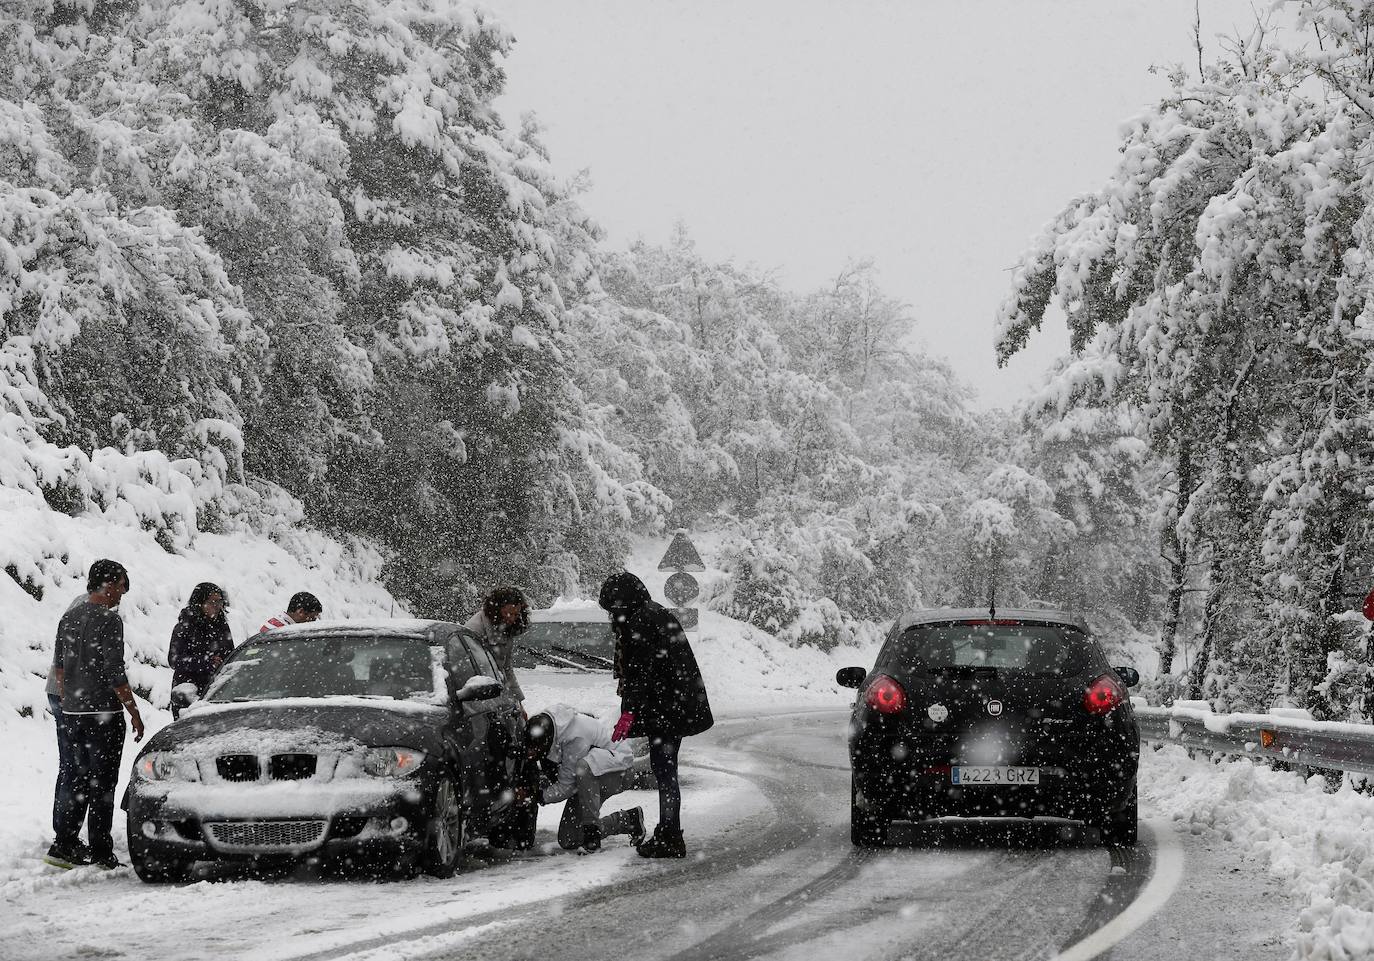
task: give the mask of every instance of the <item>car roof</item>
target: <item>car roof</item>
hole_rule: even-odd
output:
[[[987,608],[937,608],[914,611],[903,615],[898,620],[897,629],[902,632],[916,625],[953,621],[980,620],[996,619],[1051,624],[1061,624],[1077,628],[1085,633],[1090,633],[1087,624],[1081,615],[1060,610],[1041,608],[1033,609],[1011,608],[1001,608],[991,611]]]
[[[546,609],[533,609],[529,612],[531,621],[538,623],[594,623],[609,625],[609,617],[606,611],[593,603],[589,602],[584,605],[569,605]]]
[[[406,636],[427,639],[463,627],[457,623],[428,619],[398,618],[360,618],[323,620],[289,625],[260,633],[246,639],[256,643],[290,639],[319,634],[332,636],[349,635],[376,635],[380,634]]]

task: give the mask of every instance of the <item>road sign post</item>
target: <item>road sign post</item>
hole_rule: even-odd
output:
[[[675,571],[665,582],[664,595],[674,606],[673,611],[685,631],[697,631],[699,621],[698,609],[684,606],[699,596],[699,584],[691,572],[703,572],[705,567],[700,555],[689,538],[685,529],[677,529],[658,567],[659,571]]]

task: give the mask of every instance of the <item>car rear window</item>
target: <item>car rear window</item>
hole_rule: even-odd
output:
[[[544,651],[559,648],[608,658],[614,655],[614,638],[609,624],[605,622],[565,621],[531,622],[526,631],[519,636],[518,643],[523,646]]]
[[[917,625],[893,640],[880,661],[885,667],[920,674],[975,672],[989,670],[1047,677],[1068,677],[1080,673],[1089,661],[1092,641],[1080,631],[1065,625],[982,622]]]

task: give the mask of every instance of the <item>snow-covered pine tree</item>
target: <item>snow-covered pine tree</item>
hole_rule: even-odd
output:
[[[289,401],[266,411],[257,436],[270,471],[273,438],[291,437],[290,418],[300,414],[316,425],[305,449],[328,454],[329,484],[304,491],[317,518],[374,536],[393,547],[393,584],[429,613],[452,615],[472,608],[478,593],[496,581],[515,581],[546,597],[576,578],[560,527],[575,513],[614,526],[642,499],[593,459],[617,453],[566,427],[584,421],[580,396],[572,386],[556,236],[562,192],[535,142],[505,129],[491,104],[505,78],[499,60],[511,41],[503,29],[468,5],[440,0],[160,3],[144,5],[140,29],[157,40],[162,64],[225,143],[245,142],[284,172],[301,199],[300,222],[276,231],[254,211],[223,240],[242,244],[242,280],[265,306],[280,347],[273,362]],[[282,246],[305,282],[296,288],[271,277],[273,248]],[[605,498],[571,508],[577,486],[598,473]],[[271,185],[260,185],[252,200],[263,212],[277,209]],[[314,457],[291,477],[297,486],[319,474]],[[364,413],[352,423],[360,390]]]
[[[146,524],[166,532],[169,546],[194,534],[197,522],[213,523],[230,486],[243,481],[243,406],[256,398],[255,360],[264,344],[218,256],[205,237],[143,189],[153,157],[165,154],[180,102],[176,94],[140,80],[129,66],[132,46],[122,32],[129,11],[125,6],[33,1],[7,5],[0,14],[0,305],[5,431],[18,444],[51,502],[68,510],[114,507],[124,480],[136,476],[184,499],[179,505],[125,502]],[[40,452],[40,440],[68,449],[58,460]]]
[[[1161,657],[1168,671],[1183,590],[1198,585],[1206,591],[1191,687],[1220,693],[1236,706],[1263,707],[1275,691],[1324,715],[1344,715],[1351,705],[1351,685],[1333,689],[1334,675],[1359,678],[1348,667],[1354,638],[1341,627],[1352,570],[1368,563],[1367,495],[1370,467],[1368,435],[1367,241],[1369,112],[1361,106],[1370,85],[1365,27],[1373,21],[1364,3],[1301,4],[1302,17],[1322,40],[1316,53],[1281,53],[1259,31],[1194,84],[1178,74],[1173,95],[1132,124],[1117,173],[1101,192],[1073,203],[1026,256],[1002,315],[1002,357],[1016,351],[1053,301],[1068,313],[1075,348],[1101,355],[1095,403],[1128,402],[1141,412],[1153,452],[1170,470],[1170,488],[1163,497],[1165,544],[1173,570]],[[1248,628],[1258,605],[1267,617],[1259,642]]]

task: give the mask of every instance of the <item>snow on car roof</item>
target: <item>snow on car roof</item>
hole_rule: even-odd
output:
[[[916,611],[903,615],[900,621],[900,629],[904,630],[915,625],[938,622],[989,619],[989,608],[941,608]],[[994,615],[997,620],[1020,620],[1036,622],[1058,623],[1076,627],[1086,632],[1088,627],[1080,615],[1053,609],[997,608]]]
[[[461,626],[448,622],[435,620],[406,618],[361,618],[324,620],[289,625],[263,632],[249,639],[260,640],[311,633],[343,634],[348,633],[386,634],[416,636],[424,636],[436,627],[445,628]]]
[[[593,601],[584,602],[570,602],[558,604],[548,609],[534,609],[530,611],[530,620],[536,622],[591,622],[609,624],[608,614]]]

